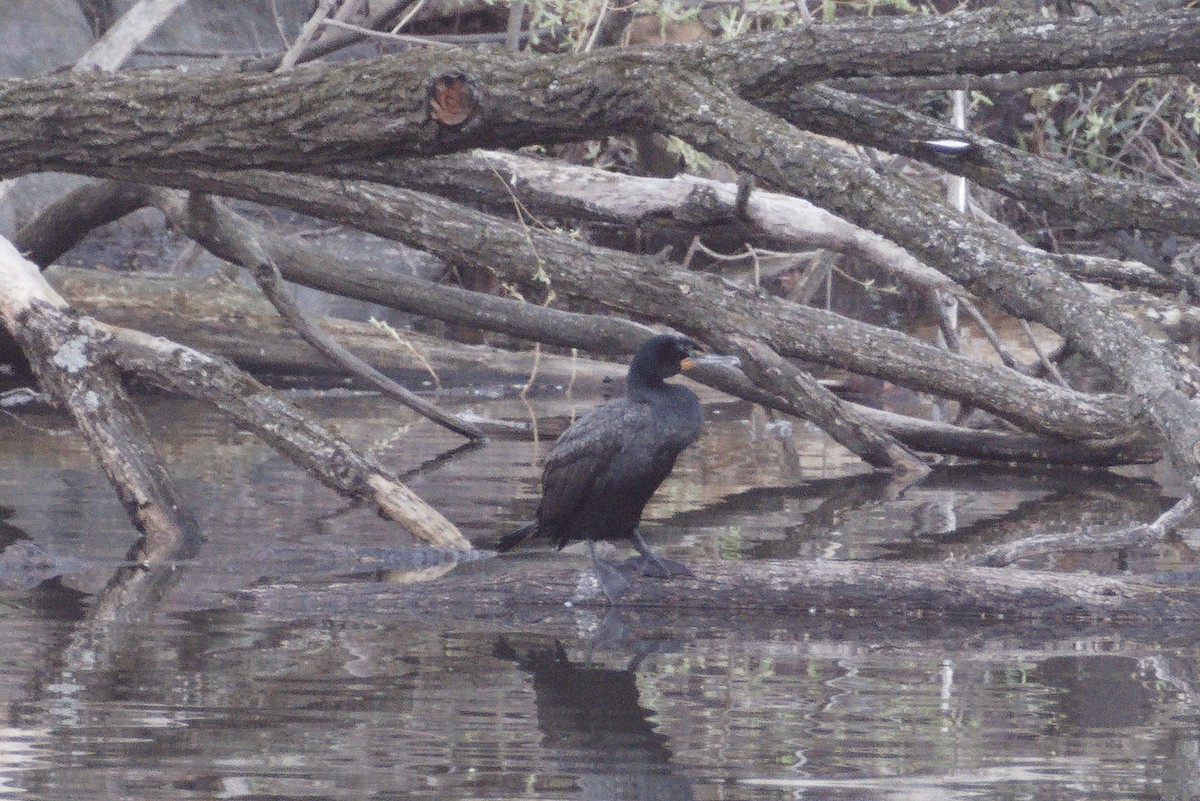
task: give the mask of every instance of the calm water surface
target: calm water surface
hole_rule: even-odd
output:
[[[1196,689],[1200,651],[1188,637],[1089,628],[995,629],[966,623],[899,627],[895,621],[768,615],[707,620],[578,609],[572,629],[550,633],[536,625],[508,629],[466,619],[400,624],[384,615],[265,612],[245,591],[375,579],[360,557],[408,546],[394,526],[344,502],[265,447],[197,406],[151,398],[146,412],[207,539],[195,559],[184,565],[153,614],[130,621],[98,620],[88,609],[134,538],[123,511],[77,439],[53,416],[0,417],[0,710],[0,797],[150,799],[1026,799],[1200,798],[1200,736]],[[1143,521],[1170,503],[1155,482],[1119,474],[950,467],[901,492],[801,425],[785,426],[744,405],[711,403],[705,439],[686,455],[648,512],[647,538],[674,558],[785,559],[839,558],[865,560],[962,558],[1030,533]],[[302,396],[300,401],[393,468],[481,544],[533,513],[539,458],[581,405],[549,391],[532,403],[467,396],[445,402],[458,410],[514,424],[488,446],[439,460],[456,440],[372,395]],[[1182,542],[1142,552],[1065,557],[1038,566],[1111,572],[1187,568],[1193,552]],[[488,562],[480,569],[568,570],[572,558],[536,548],[516,562]]]

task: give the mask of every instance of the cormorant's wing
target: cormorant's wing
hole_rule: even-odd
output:
[[[543,472],[543,493],[539,517],[547,526],[569,519],[586,497],[598,478],[606,473],[615,456],[641,436],[650,420],[650,409],[647,405],[620,399],[597,407],[579,419],[561,435],[548,456]]]

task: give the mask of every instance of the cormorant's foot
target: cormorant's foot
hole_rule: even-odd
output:
[[[630,580],[622,565],[615,564],[606,560],[596,559],[594,565],[598,581],[602,590],[610,603],[615,604],[619,598],[627,592],[631,586]]]
[[[685,565],[677,561],[657,556],[638,555],[623,562],[625,566],[634,570],[644,577],[667,579],[678,576],[693,576],[692,571]]]

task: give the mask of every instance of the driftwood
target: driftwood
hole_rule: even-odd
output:
[[[948,292],[958,297],[970,297],[967,289],[879,235],[829,213],[801,198],[765,191],[752,191],[744,215],[735,213],[736,185],[682,175],[669,179],[633,176],[505,152],[476,151],[432,158],[335,165],[324,171],[340,177],[418,189],[499,212],[510,210],[514,197],[534,214],[579,219],[631,227],[672,226],[690,234],[712,236],[714,227],[737,226],[741,238],[758,239],[777,247],[820,248],[856,255],[918,288]],[[1158,290],[1179,289],[1182,283],[1140,262],[1060,253],[1054,257],[1061,268],[1078,279]],[[1089,174],[1023,153],[1022,158],[1076,181]],[[928,147],[903,140],[912,156],[929,156]],[[1140,185],[1118,182],[1124,190],[1141,192]],[[895,109],[932,125],[928,118]],[[889,133],[888,143],[901,137]]]
[[[807,373],[797,368],[760,341],[736,335],[717,337],[718,344],[740,357],[747,372],[757,384],[775,395],[789,399],[802,410],[803,416],[819,426],[861,458],[876,467],[887,467],[898,473],[914,477],[926,474],[930,469],[918,456],[906,448],[873,420],[839,399]]]
[[[0,240],[0,266],[10,278],[11,289],[0,306],[0,317],[21,343],[45,389],[70,412],[116,488],[134,524],[146,537],[129,559],[152,567],[175,559],[187,535],[186,514],[140,416],[123,389],[116,366],[165,389],[209,400],[313,473],[327,485],[346,494],[371,499],[385,516],[403,523],[415,536],[433,545],[468,550],[472,546],[454,526],[383,469],[328,432],[287,401],[232,365],[160,338],[135,331],[113,329],[85,318],[77,321],[62,313],[66,303],[44,281],[36,266],[20,258],[8,242]]]
[[[222,240],[233,256],[232,261],[248,270],[265,296],[302,338],[329,359],[381,389],[384,393],[446,428],[473,441],[486,439],[481,430],[434,405],[373,368],[330,336],[307,315],[286,291],[277,265],[255,238],[242,235],[244,230],[221,226],[215,212],[218,202],[209,196],[193,193],[185,200],[159,192],[160,202],[184,202],[184,212],[195,225],[207,227],[211,236]],[[281,60],[275,72],[287,72],[293,69],[333,8],[332,0],[324,0],[318,4]],[[440,516],[428,509],[434,516],[426,525],[439,522]],[[404,501],[401,505],[410,504],[415,497]],[[344,7],[339,12],[348,13],[350,8]]]

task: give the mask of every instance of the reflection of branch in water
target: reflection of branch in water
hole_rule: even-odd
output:
[[[45,659],[41,668],[35,672],[38,687],[30,696],[44,699],[39,708],[51,717],[37,722],[50,730],[65,725],[74,725],[74,717],[85,703],[112,697],[116,687],[129,679],[120,668],[127,660],[136,663],[135,652],[155,610],[170,588],[182,574],[182,564],[196,555],[203,540],[195,521],[181,510],[176,509],[180,537],[154,542],[143,536],[128,551],[125,560],[61,644],[61,652]],[[55,581],[41,584],[31,597],[60,607],[71,600],[71,593]]]
[[[540,637],[524,638],[523,642],[505,634],[496,641],[495,656],[512,661],[532,679],[539,728],[543,735],[543,747],[558,761],[560,770],[577,774],[582,798],[672,800],[694,798],[690,781],[674,773],[673,756],[666,737],[650,721],[655,712],[641,705],[635,669],[641,659],[637,655],[626,669],[615,669],[571,662],[559,639]]]
[[[82,624],[82,629],[94,629],[88,633],[90,638],[103,631],[113,648],[119,650],[125,639],[136,632],[138,623],[145,622],[168,589],[182,574],[181,563],[193,558],[198,552],[203,539],[194,520],[183,520],[180,512],[183,537],[177,542],[156,546],[142,537],[131,548],[126,557],[127,565],[119,568],[102,591],[97,595],[87,619]]]
[[[486,440],[472,440],[461,444],[449,450],[443,452],[425,461],[400,475],[398,479],[402,482],[407,482],[419,476],[434,472],[467,454],[483,448],[486,444]]]
[[[407,482],[416,477],[431,473],[453,462],[462,456],[485,447],[486,441],[470,440],[442,452],[400,475],[397,479],[402,483]],[[321,534],[326,535],[330,534],[328,524],[346,515],[360,510],[366,502],[359,498],[352,498],[346,503],[331,511],[309,519]]]
[[[799,520],[781,519],[782,538],[750,543],[742,555],[753,558],[785,559],[800,556],[805,544],[836,528],[849,512],[889,499],[893,482],[889,474],[875,473],[830,479],[822,479],[801,485],[778,488],[756,488],[724,498],[714,504],[680,513],[663,522],[670,527],[704,526],[708,528],[740,525],[750,513],[761,519],[775,513],[791,515],[790,506],[796,500],[809,501],[818,505],[815,509],[802,515]]]
[[[815,480],[799,486],[776,488],[757,488],[730,496],[708,506],[679,513],[663,523],[672,527],[700,526],[708,528],[743,525],[747,516],[753,513],[763,531],[771,528],[772,514],[778,517],[776,532],[783,537],[747,544],[741,555],[755,558],[788,559],[806,555],[805,549],[855,520],[896,502],[896,509],[887,517],[894,521],[905,557],[918,558],[952,543],[968,544],[1006,538],[1006,530],[1016,536],[1078,519],[1081,510],[1129,509],[1131,519],[1142,519],[1147,509],[1156,510],[1160,491],[1154,482],[1109,474],[1056,469],[1040,471],[1016,470],[993,466],[971,465],[936,469],[930,476],[897,494],[887,474],[874,474]],[[969,523],[940,528],[923,519],[913,519],[912,505],[926,494],[932,499],[942,495],[957,508],[968,503],[975,507]],[[794,508],[800,501],[816,508],[798,515]],[[1039,495],[1028,499],[1013,497],[1022,493]],[[1003,501],[989,506],[988,495]]]
[[[538,451],[540,440],[540,435],[539,418],[533,406],[525,395],[521,395],[520,399],[527,411],[530,423],[530,431],[532,435],[532,451],[531,464],[538,464]]]

